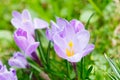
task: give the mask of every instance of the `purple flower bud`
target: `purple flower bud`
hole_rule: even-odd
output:
[[[8,62],[10,66],[14,66],[18,68],[26,68],[28,64],[28,63],[25,57],[22,53],[18,52],[16,53],[14,53],[13,57],[10,58]]]
[[[35,51],[36,51],[37,47],[39,46],[39,42],[35,42],[34,38],[32,37],[33,36],[28,33],[26,33],[28,32],[20,28],[16,30],[14,34],[14,39],[18,47],[23,51],[24,51],[24,53],[28,56],[32,57],[31,53]]]

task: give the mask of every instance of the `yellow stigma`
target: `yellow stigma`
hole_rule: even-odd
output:
[[[73,42],[71,41],[70,40],[69,44],[68,44],[71,49],[73,46]]]
[[[27,22],[27,19],[25,17],[23,20],[23,23]]]
[[[66,54],[69,58],[70,57],[74,55],[73,45],[74,47],[74,45],[72,41],[71,40],[68,44],[69,48],[70,49],[66,48]]]
[[[71,50],[66,49],[66,54],[69,58],[70,57],[74,55],[74,52],[75,51]]]

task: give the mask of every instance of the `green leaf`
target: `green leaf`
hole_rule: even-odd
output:
[[[27,58],[27,59],[29,63],[28,64],[33,68],[40,73],[42,72],[42,71],[38,65],[39,64],[37,64],[32,60],[29,58]]]
[[[70,79],[72,79],[73,80],[76,76],[75,72],[73,70],[70,75]]]
[[[49,69],[50,65],[50,53],[51,41],[49,41],[47,51],[47,58],[46,56],[47,66]]]
[[[92,17],[93,17],[95,13],[92,13],[89,18],[85,26],[86,28],[87,30],[88,28],[88,26]]]
[[[105,53],[105,57],[106,59],[109,63],[112,69],[118,78],[120,79],[120,72],[113,61],[109,58],[108,58],[106,54]]]
[[[39,36],[40,32],[37,30],[35,30],[35,33],[36,41],[39,41],[40,43],[38,49],[39,54],[41,58],[44,63],[45,64],[46,64],[46,60],[45,57],[42,46],[40,38],[40,34]]]
[[[89,2],[93,7],[96,11],[98,13],[102,16],[102,12],[99,8],[95,3],[93,0],[88,0]]]
[[[91,72],[93,68],[93,66],[90,66],[87,72],[86,77],[88,77]]]
[[[108,75],[111,80],[119,80],[117,77],[112,74],[108,74]]]

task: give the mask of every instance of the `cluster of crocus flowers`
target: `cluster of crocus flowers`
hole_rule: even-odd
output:
[[[15,70],[11,68],[10,71],[8,71],[5,65],[4,66],[0,60],[0,80],[17,80],[16,71]]]
[[[38,60],[37,53],[36,55],[36,50],[39,45],[39,42],[36,42],[34,38],[35,38],[34,31],[35,33],[35,29],[42,29],[48,27],[48,23],[41,19],[37,18],[35,18],[32,20],[31,16],[28,10],[24,9],[22,13],[16,12],[18,11],[13,11],[12,16],[13,14],[13,19],[12,17],[11,22],[16,29],[16,31],[14,33],[14,38],[15,42],[22,52],[18,52],[14,54],[12,58],[10,58],[9,63],[10,66],[15,66],[19,68],[26,68],[28,64],[26,58],[27,57],[29,57],[36,61]]]
[[[70,62],[77,62],[81,60],[81,58],[85,56],[89,53],[94,49],[94,45],[92,44],[90,44],[88,43],[90,38],[90,33],[86,30],[85,29],[83,24],[77,20],[71,20],[69,23],[68,21],[64,19],[58,18],[56,23],[52,22],[51,23],[52,29],[48,29],[46,33],[47,33],[47,35],[48,39],[53,41],[54,45],[54,48],[58,56],[67,60]]]
[[[77,62],[79,62],[81,59],[83,57],[90,53],[94,48],[94,46],[93,44],[89,44],[90,34],[84,27],[84,25],[79,21],[74,19],[69,22],[66,20],[61,18],[57,18],[55,23],[53,20],[50,24],[51,28],[52,29],[48,28],[48,23],[43,20],[36,18],[33,19],[33,22],[31,16],[28,10],[22,10],[24,11],[20,14],[19,12],[15,11],[13,11],[13,17],[11,21],[11,22],[16,29],[16,30],[14,33],[14,40],[18,47],[20,48],[21,52],[18,52],[14,53],[13,57],[10,58],[8,62],[10,66],[14,66],[18,68],[26,68],[31,65],[28,65],[28,60],[27,62],[26,57],[30,57],[31,58],[39,64],[39,59],[36,53],[36,50],[39,45],[39,42],[36,42],[35,39],[35,34],[34,36],[35,29],[40,29],[47,28],[46,33],[47,38],[51,41],[52,41],[54,45],[54,49],[58,56],[62,58],[67,60],[72,63]],[[15,70],[11,69],[10,71],[7,71],[6,67],[0,62],[0,80],[17,80],[16,74]],[[7,77],[5,76],[8,75]]]

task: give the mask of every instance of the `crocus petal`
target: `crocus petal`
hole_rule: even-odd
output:
[[[7,72],[7,69],[5,65],[4,66],[0,60],[0,73],[5,72]]]
[[[55,44],[54,47],[54,49],[57,55],[62,58],[66,59],[67,57],[64,52],[60,49],[60,47]]]
[[[18,36],[20,37],[14,36],[14,39],[17,45],[21,50],[25,51],[28,45],[28,42],[25,37]]]
[[[32,23],[33,22],[25,22],[24,24],[23,22],[23,27],[20,27],[23,29],[27,31],[27,33],[32,34],[30,35],[34,35],[34,27]]]
[[[24,9],[26,10],[23,10],[22,15],[22,19],[25,19],[31,21],[31,19],[32,21],[31,16],[28,10]]]
[[[86,30],[85,30],[78,32],[78,34],[76,35],[76,39],[78,39],[79,43],[78,41],[79,48],[80,50],[84,49],[87,45],[89,41],[90,35],[88,31]]]
[[[0,74],[0,80],[8,80],[4,75]]]
[[[16,61],[14,58],[10,58],[9,60],[9,64],[10,66],[14,66],[18,68],[26,68],[26,67],[21,61],[16,59]]]
[[[13,17],[19,20],[22,20],[21,15],[19,12],[15,11],[13,11],[12,14]]]
[[[76,54],[72,56],[67,58],[68,61],[73,62],[79,62],[81,60],[82,56],[82,54],[80,53],[74,53]]]
[[[84,25],[79,21],[74,19],[70,21],[70,24],[74,27],[75,31],[76,32],[80,32],[78,31],[84,30]]]
[[[56,18],[56,22],[57,24],[60,28],[61,29],[67,26],[68,22],[64,19],[60,18]]]
[[[10,68],[10,73],[14,76],[16,76],[16,70],[12,68]]]
[[[75,32],[73,27],[69,24],[65,27],[65,28],[63,32],[65,35],[67,41],[71,40],[75,35]]]
[[[53,38],[54,44],[55,44],[60,47],[61,51],[62,49],[64,53],[67,46],[67,44],[63,38],[61,38],[59,34],[56,34]]]
[[[50,29],[46,29],[46,37],[50,40],[52,40],[52,31]]]
[[[13,18],[11,21],[12,25],[16,28],[20,28],[21,26],[21,22],[17,19]]]
[[[18,52],[13,54],[15,55],[11,58],[10,58],[8,62],[10,66],[14,66],[18,68],[26,68],[27,66],[27,61],[24,55],[21,54],[23,53]]]
[[[32,57],[31,53],[35,51],[36,51],[37,47],[39,46],[39,42],[33,42],[35,43],[31,43],[27,48],[25,52],[27,56],[28,56]]]
[[[60,23],[56,24],[55,22],[51,21],[51,27],[53,28],[51,29],[51,35],[52,35],[52,38],[55,34],[59,34],[61,37],[64,37],[65,34],[65,32],[64,32],[64,27],[65,27],[65,25],[67,25],[67,22],[65,22],[65,24],[63,24],[63,26],[62,25],[60,26],[60,25],[58,25]],[[58,18],[58,21],[59,21],[59,18]],[[61,22],[62,22],[62,21]],[[64,22],[64,21],[63,22]]]
[[[13,68],[11,71],[11,68],[9,72],[4,64],[4,67],[3,65],[0,61],[0,64],[1,68],[5,68],[4,71],[1,72],[0,70],[0,80],[17,80],[17,78],[16,73],[13,73]],[[2,65],[2,66],[1,67],[1,65]],[[15,71],[15,70],[14,69],[14,71]]]
[[[51,29],[54,34],[57,30],[61,29],[60,28],[55,22],[51,20],[50,23],[50,24],[52,28],[53,29]]]
[[[87,45],[87,46],[83,51],[83,55],[81,56],[85,56],[92,51],[93,51],[94,47],[94,45],[92,44],[91,44]]]
[[[47,22],[41,19],[37,18],[35,18],[34,21],[34,25],[35,29],[43,29],[48,27],[49,26]]]

